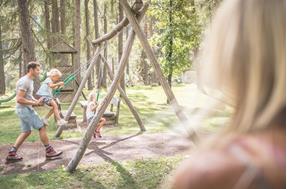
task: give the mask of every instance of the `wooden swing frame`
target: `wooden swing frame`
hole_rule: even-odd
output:
[[[173,108],[177,117],[184,123],[187,121],[187,117],[182,110],[182,107],[178,103],[172,91],[161,70],[160,66],[152,49],[139,24],[143,18],[148,8],[148,4],[143,4],[141,0],[136,0],[135,4],[141,2],[141,9],[137,6],[131,6],[136,8],[134,9],[131,8],[126,0],[119,0],[120,4],[123,8],[126,16],[113,30],[92,42],[96,50],[88,68],[68,109],[64,120],[68,120],[75,106],[78,101],[82,91],[92,70],[95,65],[101,59],[100,51],[100,47],[102,43],[112,38],[126,26],[130,23],[132,29],[129,31],[128,38],[125,44],[123,53],[120,60],[118,70],[114,76],[111,69],[106,61],[103,61],[107,68],[108,74],[112,82],[107,94],[99,106],[92,120],[89,124],[81,141],[77,151],[65,169],[70,172],[74,171],[82,158],[92,137],[94,131],[101,118],[108,107],[117,89],[119,91],[123,99],[128,106],[131,112],[135,118],[139,126],[141,131],[145,131],[145,128],[141,119],[137,111],[133,106],[132,103],[120,85],[120,81],[123,76],[134,41],[136,35],[137,36],[147,56],[155,70],[158,78],[163,88],[168,100]],[[63,130],[60,126],[56,133],[56,137],[60,136]]]

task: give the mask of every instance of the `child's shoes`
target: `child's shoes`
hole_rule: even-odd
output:
[[[65,121],[67,120],[61,119],[57,121],[57,124],[60,126],[65,125],[69,122]]]

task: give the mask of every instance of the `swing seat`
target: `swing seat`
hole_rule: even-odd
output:
[[[77,128],[77,116],[73,111],[71,115],[72,116],[70,116],[67,124],[63,127],[64,129],[64,130]],[[67,113],[67,111],[63,111],[65,112],[62,112],[63,117],[65,117]]]
[[[109,117],[107,118],[115,117],[116,113],[112,112],[105,112],[103,116],[104,117]]]

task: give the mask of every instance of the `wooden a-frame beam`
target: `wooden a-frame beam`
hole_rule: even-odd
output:
[[[127,41],[126,41],[124,50],[122,55],[117,73],[109,89],[107,94],[100,105],[99,106],[95,115],[89,124],[86,130],[83,138],[76,153],[71,160],[66,168],[67,171],[72,172],[73,172],[79,163],[82,158],[91,139],[96,127],[108,106],[110,102],[116,91],[117,87],[124,72],[132,47],[135,38],[135,34],[134,31],[130,30]],[[139,22],[143,17],[145,12],[141,12],[143,13],[139,16]]]
[[[129,99],[125,92],[121,87],[119,83],[117,87],[120,94],[129,108],[131,112],[136,120],[139,126],[141,131],[146,131],[146,130],[140,117],[137,110],[135,108],[132,104],[132,103]],[[103,61],[107,68],[108,74],[111,81],[113,81],[114,77],[114,76],[111,69],[109,64],[108,64],[106,59],[101,55],[101,57]]]
[[[64,118],[66,121],[69,120],[70,117],[83,90],[88,79],[89,74],[90,75],[93,68],[95,64],[100,58],[100,51],[101,51],[100,47],[97,47],[96,51],[93,57],[90,62],[90,64],[81,82],[73,99],[70,105]],[[59,126],[56,132],[55,137],[59,137],[62,133],[63,129],[63,126]]]

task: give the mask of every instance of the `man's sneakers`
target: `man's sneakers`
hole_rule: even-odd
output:
[[[6,163],[10,163],[17,162],[22,160],[24,159],[20,156],[18,156],[16,151],[9,151],[8,156],[6,158]]]
[[[11,163],[17,162],[23,160],[23,158],[18,155],[17,156],[17,152],[16,148],[12,147],[8,153],[8,156],[6,158],[6,164]],[[62,154],[62,151],[55,151],[53,147],[49,145],[47,145],[46,150],[46,158],[48,159],[52,159],[58,157]]]
[[[67,124],[69,122],[65,121],[67,120],[61,119],[57,121],[57,125],[62,126]]]
[[[50,146],[46,147],[46,158],[52,158],[60,156],[62,153],[62,151],[55,151],[53,147],[49,145]]]

